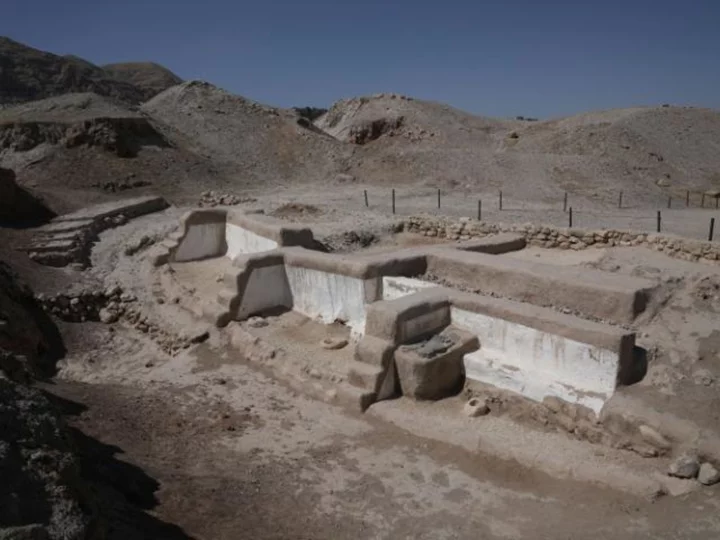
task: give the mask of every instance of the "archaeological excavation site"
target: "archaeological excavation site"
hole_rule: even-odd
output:
[[[489,118],[392,92],[342,100],[328,108],[271,108],[202,81],[184,81],[156,63],[96,65],[76,57],[55,55],[0,38],[0,540],[196,539],[223,540],[675,539],[704,540],[720,537],[720,245],[714,229],[720,203],[720,113],[711,109],[668,105],[602,111],[549,120]]]

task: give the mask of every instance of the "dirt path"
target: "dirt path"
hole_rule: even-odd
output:
[[[705,490],[684,498],[667,498],[653,503],[575,482],[557,480],[510,463],[413,436],[375,418],[355,414],[299,395],[228,353],[205,344],[171,359],[154,354],[141,337],[121,329],[111,333],[104,326],[83,324],[69,328],[69,345],[80,339],[92,353],[69,356],[52,393],[77,404],[71,423],[87,436],[102,453],[122,474],[113,476],[115,488],[144,510],[128,524],[128,511],[118,512],[113,538],[296,539],[386,539],[409,538],[444,539],[513,538],[555,539],[566,538],[711,538],[720,528],[720,501],[715,490]]]

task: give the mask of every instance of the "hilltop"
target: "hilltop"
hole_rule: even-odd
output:
[[[0,36],[0,65],[2,69],[0,77],[0,105],[21,103],[71,93],[90,92],[131,104],[138,104],[173,84],[181,80],[168,70],[156,64],[116,64],[108,66],[104,69],[74,55],[60,56],[24,45],[8,38]]]
[[[149,99],[168,88],[183,82],[181,78],[166,68],[158,64],[151,62],[128,62],[120,63],[108,64],[101,66],[103,70],[115,79],[121,81],[131,84],[142,91],[144,100]]]

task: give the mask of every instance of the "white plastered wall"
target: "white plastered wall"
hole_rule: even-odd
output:
[[[224,232],[227,245],[227,249],[226,256],[233,260],[238,255],[256,253],[274,250],[278,248],[278,243],[273,240],[267,238],[259,235],[240,226],[227,222],[224,226]]]
[[[366,280],[318,270],[292,266],[286,266],[286,273],[293,301],[293,309],[309,317],[319,319],[328,324],[338,320],[344,321],[351,329],[353,335],[357,337],[364,333],[366,315],[365,296],[365,288]]]
[[[173,257],[175,261],[179,262],[197,260],[212,257],[221,256],[224,250],[225,236],[225,222],[217,222],[192,225],[189,226],[186,234],[182,239]]]
[[[293,301],[288,284],[284,264],[252,269],[251,273],[243,293],[240,305],[238,309],[237,317],[243,319],[250,315],[269,309],[281,306],[291,308]]]
[[[605,402],[614,392],[619,362],[618,353],[502,319],[452,307],[451,312],[452,323],[478,336],[480,349],[465,356],[465,369],[467,378],[491,384],[500,388],[510,390],[539,402],[546,396],[555,396],[572,403],[584,405],[599,413]],[[433,283],[407,278],[385,277],[383,281],[383,299],[395,299],[435,285]]]

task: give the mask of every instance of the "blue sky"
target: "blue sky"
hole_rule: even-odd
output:
[[[241,95],[276,106],[327,106],[339,98],[390,91],[448,103],[471,112],[493,116],[535,116],[544,118],[606,108],[669,103],[720,108],[720,0],[603,0],[506,0],[502,1],[430,0],[318,0],[190,1],[124,0],[120,2],[36,0],[3,0],[0,33],[35,47],[60,54],[74,54],[98,64],[136,60],[154,60],[185,78],[203,79]]]

